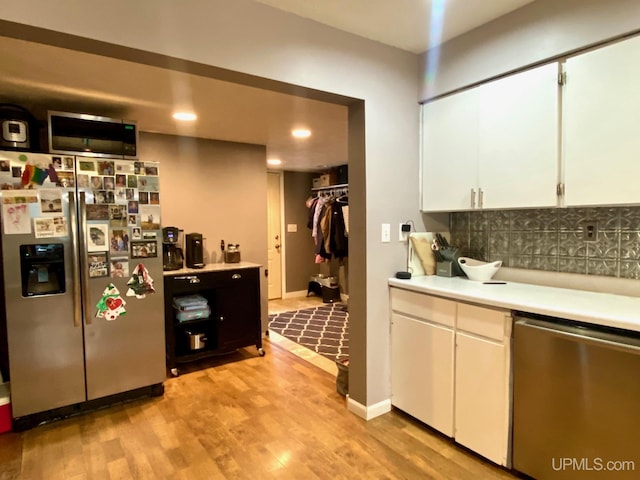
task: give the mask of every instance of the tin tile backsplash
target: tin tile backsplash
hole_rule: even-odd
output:
[[[640,279],[640,207],[603,207],[599,208],[578,208],[461,212],[450,214],[451,243],[459,248],[459,255],[489,261],[502,260],[504,266],[518,268],[607,276],[634,279]],[[595,239],[587,240],[585,232],[590,225],[596,228]]]

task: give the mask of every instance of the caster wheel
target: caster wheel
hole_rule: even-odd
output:
[[[177,368],[173,368],[170,370],[171,374],[175,377],[178,377],[179,375],[178,369]]]
[[[266,352],[261,348],[258,348],[258,352],[260,357],[265,356]]]

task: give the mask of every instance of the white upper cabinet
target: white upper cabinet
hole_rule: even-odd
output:
[[[559,64],[553,63],[486,84],[479,88],[479,186],[483,208],[507,208],[552,207],[557,206],[557,186],[559,179],[559,86],[558,82]]]
[[[422,106],[422,136],[421,141],[422,171],[422,211],[444,211],[467,210],[471,208],[471,189],[477,187],[477,160],[478,110],[477,88],[465,91],[443,98]]]
[[[558,182],[559,148],[559,104],[558,63],[553,63],[504,78],[425,104],[422,109],[422,211],[455,211],[488,208],[552,207],[557,205],[556,187]]]
[[[594,205],[639,204],[638,181],[640,177],[640,37],[635,37],[567,59],[565,69],[567,78],[563,96],[563,148],[565,193],[564,202],[565,206]]]

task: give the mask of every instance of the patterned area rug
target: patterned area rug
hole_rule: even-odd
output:
[[[339,358],[347,357],[349,353],[348,344],[348,313],[344,304],[334,303],[316,307],[270,315],[269,320],[269,329],[321,355],[334,361]]]

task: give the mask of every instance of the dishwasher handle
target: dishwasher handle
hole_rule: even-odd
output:
[[[596,327],[592,327],[581,324],[569,324],[562,322],[557,323],[553,322],[523,317],[516,317],[515,325],[516,329],[524,327],[530,328],[550,334],[574,342],[622,351],[635,354],[640,356],[640,338],[636,337],[635,332],[630,332],[628,336],[622,333],[605,331],[601,330]]]

